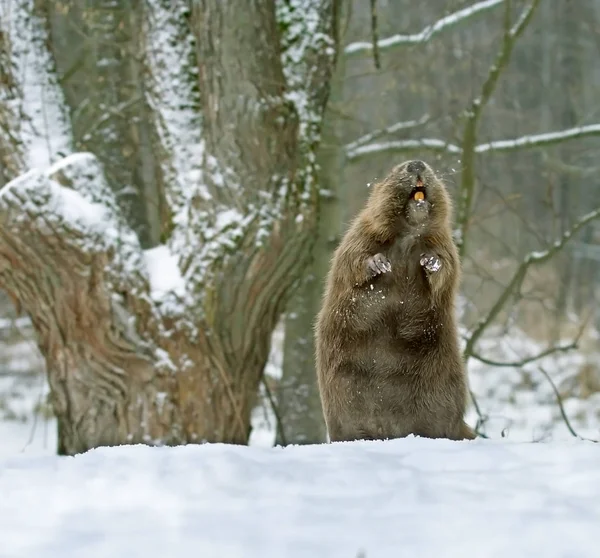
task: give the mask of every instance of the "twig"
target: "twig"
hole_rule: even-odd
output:
[[[440,19],[434,23],[425,27],[418,33],[405,35],[399,34],[383,39],[377,41],[376,46],[379,50],[384,50],[399,47],[411,46],[426,43],[436,35],[445,30],[453,27],[502,4],[505,0],[484,0],[462,9]],[[344,53],[347,55],[369,54],[374,48],[373,43],[367,42],[355,42],[345,46]]]
[[[268,399],[276,419],[276,426],[281,443],[283,446],[287,446],[287,441],[284,430],[283,426],[283,422],[274,396],[263,374],[262,381]]]
[[[371,14],[372,45],[374,64],[376,69],[381,69],[378,42],[377,8],[376,5],[377,0],[370,0]]]
[[[580,436],[574,429],[571,424],[567,416],[563,405],[562,398],[556,386],[549,375],[542,366],[538,367],[540,372],[544,375],[550,384],[553,391],[555,395],[557,402],[559,406],[560,412],[564,422],[572,436],[585,441],[589,441],[594,443],[598,443],[598,441]]]

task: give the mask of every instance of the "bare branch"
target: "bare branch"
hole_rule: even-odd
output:
[[[566,352],[577,349],[578,345],[574,342],[567,345],[564,345],[551,347],[539,353],[539,354],[524,358],[518,361],[496,361],[484,357],[475,352],[471,353],[471,357],[487,365],[498,367],[511,367],[520,368],[532,362],[534,362],[552,354],[559,352]]]
[[[510,281],[502,293],[498,298],[486,316],[480,320],[468,339],[464,351],[464,359],[466,363],[473,354],[475,345],[487,328],[495,319],[504,307],[506,303],[517,286],[521,284],[531,266],[541,264],[549,260],[559,252],[573,237],[576,233],[593,220],[600,218],[600,207],[582,217],[553,244],[545,250],[531,252],[525,257],[515,272]]]
[[[562,398],[556,386],[548,373],[541,367],[538,367],[539,371],[544,375],[550,384],[553,391],[555,395],[563,420],[565,424],[572,436],[582,440],[598,443],[598,441],[580,436],[574,429],[571,424],[566,414],[562,400]]]
[[[285,435],[285,431],[283,426],[283,422],[276,399],[271,389],[265,376],[263,374],[262,383],[268,400],[271,407],[276,420],[276,428],[278,436],[281,442],[281,445],[286,446],[287,444],[287,440]]]
[[[440,19],[434,23],[423,28],[421,32],[407,35],[399,34],[377,41],[375,48],[381,50],[422,44],[427,42],[435,36],[445,30],[453,27],[502,4],[506,0],[484,0],[462,9]],[[373,44],[368,42],[354,42],[345,47],[344,52],[347,55],[368,54],[375,50]]]
[[[526,28],[539,4],[539,0],[531,0],[529,6],[523,11],[516,24],[511,27],[511,12],[512,2],[507,0],[504,21],[505,31],[502,44],[495,61],[489,69],[487,77],[482,86],[480,95],[473,100],[466,114],[466,119],[462,142],[461,167],[461,181],[457,212],[457,228],[460,232],[457,239],[460,258],[464,256],[466,248],[466,240],[469,227],[475,187],[475,165],[476,145],[478,126],[484,109],[494,92],[501,75],[508,65],[516,42]]]

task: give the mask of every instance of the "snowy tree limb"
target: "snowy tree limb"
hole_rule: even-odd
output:
[[[475,16],[480,15],[502,4],[506,0],[484,0],[462,9],[440,19],[434,23],[423,28],[419,33],[413,34],[398,34],[377,41],[376,46],[380,51],[389,50],[395,48],[423,44],[430,40],[441,32],[468,21]],[[373,53],[373,44],[368,42],[355,42],[345,46],[344,53],[347,55],[361,55]]]
[[[425,150],[435,153],[462,154],[461,147],[438,138],[431,138],[396,140],[374,143],[369,142],[385,134],[412,127],[408,124],[416,123],[421,121],[409,121],[405,123],[401,123],[365,135],[346,146],[346,155],[349,160],[356,160],[369,155],[400,152],[407,153],[414,151]],[[516,138],[498,140],[476,145],[474,150],[476,154],[506,152],[544,147],[586,137],[600,136],[600,124],[590,124],[551,132],[527,135]],[[407,124],[404,128],[400,127],[401,124]]]
[[[553,244],[545,250],[531,252],[523,259],[505,288],[493,305],[487,315],[480,320],[475,327],[468,338],[465,347],[463,355],[466,363],[473,355],[475,346],[485,331],[493,322],[505,306],[510,297],[519,285],[521,285],[528,271],[531,266],[539,265],[549,260],[562,250],[567,243],[572,239],[574,235],[590,222],[600,218],[600,207],[582,217]]]
[[[440,153],[461,154],[461,147],[437,138],[422,138],[418,139],[413,139],[397,140],[375,143],[368,143],[364,145],[355,145],[355,142],[347,145],[346,156],[349,160],[357,160],[363,157],[376,154],[400,152],[405,153],[416,152],[425,150],[434,153]],[[377,131],[373,134],[385,133]],[[370,134],[367,134],[364,139]]]
[[[487,77],[481,87],[479,96],[473,99],[470,107],[467,111],[461,146],[461,181],[459,189],[457,209],[457,244],[460,257],[464,257],[471,217],[471,211],[474,195],[476,182],[475,173],[475,162],[478,126],[485,107],[492,96],[502,73],[508,65],[515,45],[518,40],[531,20],[540,0],[531,0],[528,7],[524,9],[516,23],[512,25],[511,21],[512,13],[512,1],[507,0],[505,5],[504,34],[502,44],[495,61],[489,69]]]
[[[345,145],[346,156],[350,159],[354,158],[351,154],[358,148],[368,144],[379,137],[387,135],[391,135],[400,131],[409,130],[423,125],[429,121],[429,115],[427,113],[417,120],[403,121],[397,123],[382,129],[376,130],[360,137],[356,140]]]
[[[513,139],[499,140],[477,145],[476,150],[477,154],[492,152],[505,152],[531,148],[545,147],[580,138],[600,135],[600,124],[592,124],[590,125],[580,126],[557,131],[532,135],[528,135]]]
[[[59,453],[70,453],[114,442],[115,430],[102,428],[117,414],[123,416],[121,436],[142,442],[147,435],[165,437],[164,429],[143,422],[143,414],[148,408],[143,404],[131,406],[128,402],[133,384],[140,386],[139,401],[152,406],[151,393],[160,389],[163,382],[144,387],[145,378],[151,377],[156,359],[155,347],[140,330],[133,329],[132,316],[143,314],[144,295],[148,290],[141,250],[136,237],[124,224],[115,212],[116,200],[98,173],[99,168],[93,155],[83,154],[68,158],[45,173],[35,169],[11,181],[0,193],[0,284],[30,316],[47,362],[54,409],[61,431]],[[95,416],[96,431],[87,430],[89,415]],[[89,196],[93,189],[95,198]]]

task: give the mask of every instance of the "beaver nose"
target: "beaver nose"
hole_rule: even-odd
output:
[[[406,171],[411,174],[420,174],[424,172],[425,170],[425,163],[419,160],[415,160],[408,163]]]

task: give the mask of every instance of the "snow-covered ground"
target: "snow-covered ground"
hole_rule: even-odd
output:
[[[17,456],[0,461],[0,557],[5,558],[63,558],[67,557],[110,558],[202,556],[208,558],[309,558],[495,557],[598,558],[597,530],[600,523],[600,447],[589,442],[519,443],[496,441],[453,442],[409,437],[403,440],[273,448],[214,445],[161,448],[138,446],[99,449],[70,458]]]

